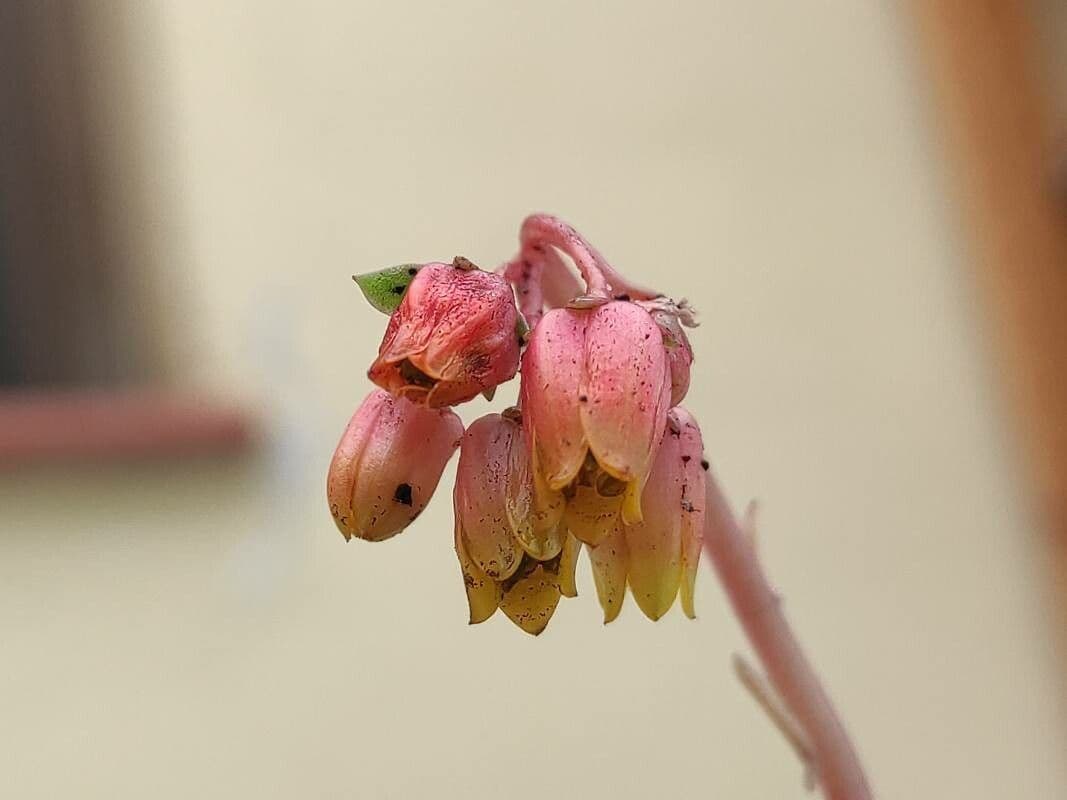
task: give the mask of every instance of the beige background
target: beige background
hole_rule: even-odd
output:
[[[112,213],[125,227],[146,318],[164,332],[173,384],[240,400],[261,411],[265,440],[258,457],[239,462],[34,471],[0,476],[0,754],[0,794],[6,797],[755,798],[802,797],[798,764],[729,674],[729,654],[746,648],[709,572],[698,587],[699,620],[644,621],[631,601],[616,624],[603,628],[584,559],[578,599],[563,603],[546,635],[531,640],[501,619],[469,629],[444,496],[403,536],[384,545],[344,544],[325,511],[322,477],[337,435],[368,387],[363,374],[385,321],[361,302],[347,275],[386,264],[463,255],[488,266],[510,255],[524,214],[541,209],[564,215],[632,277],[689,298],[703,311],[690,405],[703,422],[711,456],[736,503],[757,495],[764,503],[761,550],[864,755],[880,798],[1058,798],[1067,795],[1066,739],[1058,704],[1064,671],[1054,658],[1042,591],[1044,567],[993,384],[908,25],[891,3],[753,3],[134,3],[83,4],[99,69],[88,76],[101,93],[97,145],[110,168]]]

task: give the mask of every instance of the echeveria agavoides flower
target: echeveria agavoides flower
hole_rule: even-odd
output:
[[[475,421],[463,436],[454,494],[455,546],[467,590],[472,624],[486,620],[498,607],[522,629],[537,635],[548,624],[561,595],[575,597],[574,573],[579,545],[562,524],[562,497],[541,507],[535,493],[525,438],[515,414],[490,414]]]
[[[582,545],[587,548],[606,622],[618,616],[628,586],[645,615],[658,620],[680,596],[684,613],[693,617],[693,587],[701,549],[704,481],[700,434],[693,417],[677,406],[689,388],[693,352],[683,326],[695,325],[692,307],[625,280],[568,224],[537,214],[522,226],[520,255],[491,274],[458,257],[452,263],[406,264],[355,277],[370,304],[390,317],[379,352],[367,374],[379,385],[353,417],[332,462],[327,487],[333,516],[345,537],[386,540],[408,525],[427,503],[454,448],[461,448],[453,496],[455,520],[454,544],[465,585],[472,623],[484,622],[499,609],[523,630],[536,635],[545,629],[562,597],[576,596],[575,568]],[[517,406],[476,420],[467,431],[448,407],[492,392],[517,372],[521,354],[522,378]],[[584,290],[562,258],[565,254],[581,274]]]
[[[619,519],[605,537],[589,550],[597,592],[608,623],[616,617],[621,607],[627,582],[639,607],[651,619],[656,620],[668,611],[680,593],[684,614],[694,618],[693,593],[701,546],[704,517],[705,473],[700,430],[692,416],[684,408],[671,409],[666,429],[642,497],[644,521],[626,525]]]
[[[403,300],[391,317],[377,357],[368,372],[370,379],[387,391],[422,405],[441,407],[465,402],[513,377],[518,369],[520,344],[517,328],[519,318],[511,287],[502,276],[477,269],[464,259],[457,259],[455,264],[433,263],[422,266],[404,291]]]
[[[642,519],[641,493],[662,435],[671,396],[671,372],[661,330],[648,312],[633,302],[617,301],[586,309],[563,308],[548,312],[530,334],[528,346],[523,358],[522,407],[528,423],[536,467],[550,490],[573,489],[580,503],[595,505],[594,516],[602,512],[600,501],[573,485],[577,479],[605,498],[614,498],[625,522],[636,522]],[[589,475],[587,457],[591,456],[598,473]]]
[[[373,390],[352,417],[336,449],[328,472],[327,493],[332,516],[344,537],[381,541],[396,535],[415,519],[429,501],[439,481],[444,468],[463,435],[463,426],[458,416],[448,409],[432,409],[419,406],[381,390]]]

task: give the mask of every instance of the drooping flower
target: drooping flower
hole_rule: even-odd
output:
[[[667,308],[655,308],[649,313],[660,328],[667,354],[671,380],[671,407],[677,406],[685,397],[689,389],[691,367],[694,357],[691,346],[678,313]]]
[[[589,552],[598,596],[605,613],[605,623],[614,620],[621,609],[627,583],[639,607],[651,620],[657,620],[670,609],[679,593],[684,613],[692,619],[695,615],[693,600],[696,573],[700,555],[704,521],[705,467],[701,434],[695,419],[684,408],[670,410],[667,426],[642,497],[644,520],[629,525],[617,519],[608,533]]]
[[[625,522],[638,522],[642,519],[641,494],[664,429],[672,389],[671,370],[661,331],[649,312],[632,302],[618,301],[586,309],[563,308],[549,311],[531,333],[522,368],[522,407],[529,424],[530,447],[535,469],[549,491],[564,491],[569,495],[568,510],[578,521],[571,529],[585,541],[594,541],[609,530],[613,510],[620,512]],[[589,523],[584,535],[582,521]]]
[[[334,521],[347,541],[353,537],[373,541],[382,541],[399,533],[419,515],[429,501],[440,479],[443,470],[463,434],[463,423],[451,410],[425,408],[376,388],[368,395],[352,417],[334,453],[327,477],[327,496]]]
[[[327,490],[335,519],[344,536],[383,540],[401,531],[425,506],[453,449],[461,449],[453,500],[455,516],[454,545],[465,583],[471,623],[483,622],[500,609],[521,629],[535,635],[546,628],[562,596],[576,596],[574,571],[582,543],[589,549],[597,591],[607,622],[618,616],[628,585],[643,613],[655,620],[667,612],[680,594],[684,613],[693,617],[693,591],[701,547],[704,485],[700,433],[690,414],[677,406],[689,389],[693,352],[683,327],[697,324],[690,305],[629,282],[571,227],[552,217],[534,215],[522,226],[519,254],[490,275],[459,256],[452,263],[406,264],[354,277],[370,303],[391,318],[369,376],[379,386],[352,419],[331,464]],[[517,372],[524,342],[519,407],[478,419],[467,432],[448,407],[486,395]],[[584,290],[563,258],[570,258],[584,282]]]
[[[561,596],[576,596],[574,573],[580,544],[562,526],[562,499],[541,506],[536,496],[525,438],[515,413],[486,415],[472,424],[463,437],[454,495],[455,545],[467,592],[472,625],[488,619],[499,608],[522,629],[536,635],[545,629]]]
[[[503,277],[480,270],[464,259],[457,258],[453,265],[433,263],[422,266],[404,292],[403,300],[391,317],[377,358],[368,372],[370,378],[383,389],[421,405],[443,407],[465,402],[484,392],[492,392],[497,385],[513,377],[518,369],[520,341],[517,333],[518,315],[511,287]]]

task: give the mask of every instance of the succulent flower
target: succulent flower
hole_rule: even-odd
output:
[[[347,540],[353,537],[373,541],[382,541],[399,533],[417,517],[428,503],[440,479],[444,467],[456,448],[463,433],[463,426],[458,416],[450,410],[424,408],[381,390],[373,390],[352,417],[336,449],[328,472],[327,492],[331,513],[338,528]]]
[[[511,620],[529,633],[539,634],[549,621],[561,596],[576,597],[574,574],[579,546],[562,524],[562,500],[543,507],[538,504],[525,439],[516,413],[486,415],[473,423],[463,437],[454,493],[455,546],[467,590],[472,624],[486,620],[499,606]]]
[[[768,683],[741,660],[738,674],[801,757],[810,778],[824,786],[826,797],[869,800],[871,794],[853,746],[779,609],[745,529],[737,523],[704,458],[701,433],[694,417],[679,405],[689,389],[693,352],[683,327],[696,325],[692,307],[628,281],[568,224],[549,215],[535,214],[523,221],[518,255],[490,275],[459,256],[450,264],[402,265],[355,277],[370,304],[391,318],[369,377],[382,388],[369,394],[350,422],[329,466],[327,492],[332,515],[344,537],[383,541],[402,531],[426,506],[454,449],[461,448],[453,499],[455,519],[454,540],[473,624],[487,620],[499,609],[525,633],[543,633],[563,596],[576,597],[575,569],[582,546],[587,549],[605,624],[619,615],[628,587],[641,611],[653,621],[663,617],[679,597],[684,615],[694,618],[694,586],[701,553],[706,549],[739,621],[768,672]],[[459,417],[446,408],[492,392],[517,372],[523,344],[520,407],[480,418],[464,433]],[[584,291],[562,256],[569,257],[584,282]]]
[[[689,413],[675,406],[688,391],[692,351],[682,326],[695,324],[691,308],[623,279],[569,225],[539,214],[523,224],[521,254],[493,274],[478,269],[466,260],[394,267],[355,278],[370,303],[391,318],[369,375],[381,388],[370,395],[352,419],[332,462],[327,487],[333,515],[343,535],[379,541],[397,534],[427,503],[454,448],[461,449],[454,490],[455,547],[466,589],[471,623],[483,622],[499,609],[523,630],[536,635],[545,629],[562,597],[576,596],[575,568],[582,545],[587,546],[606,622],[617,617],[628,585],[643,613],[655,620],[668,611],[680,591],[684,613],[693,616],[693,587],[700,551],[703,480],[700,432]],[[446,408],[492,392],[518,370],[522,347],[519,406],[479,418],[465,433],[457,416]],[[585,283],[584,291],[562,258],[571,257]]]
[[[436,263],[410,267],[415,273],[409,285],[396,284],[404,298],[391,317],[377,357],[368,373],[372,381],[391,393],[428,407],[452,406],[470,400],[484,392],[491,393],[497,385],[513,377],[518,369],[520,343],[518,333],[519,317],[511,287],[503,277],[480,270],[465,259],[457,258],[453,264]]]
[[[664,429],[671,393],[671,371],[660,328],[648,312],[633,302],[613,301],[588,309],[563,308],[548,312],[530,334],[529,345],[523,357],[522,392],[523,413],[527,417],[535,467],[550,491],[564,491],[570,496],[575,534],[591,544],[610,529],[611,510],[619,511],[626,523],[642,520],[641,494]]]
[[[666,429],[642,497],[645,519],[629,525],[617,520],[607,535],[589,550],[598,596],[605,613],[605,623],[614,620],[621,608],[627,583],[639,607],[650,619],[657,620],[668,611],[680,593],[684,613],[691,618],[695,617],[693,597],[697,566],[699,561],[704,520],[705,466],[700,429],[687,410],[671,409]]]

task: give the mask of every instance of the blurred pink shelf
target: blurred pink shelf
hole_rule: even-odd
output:
[[[251,443],[251,426],[248,416],[238,409],[162,391],[118,389],[112,390],[36,391],[0,391],[0,470],[29,462],[116,459],[128,457],[174,457],[194,455],[233,453],[244,449]]]

